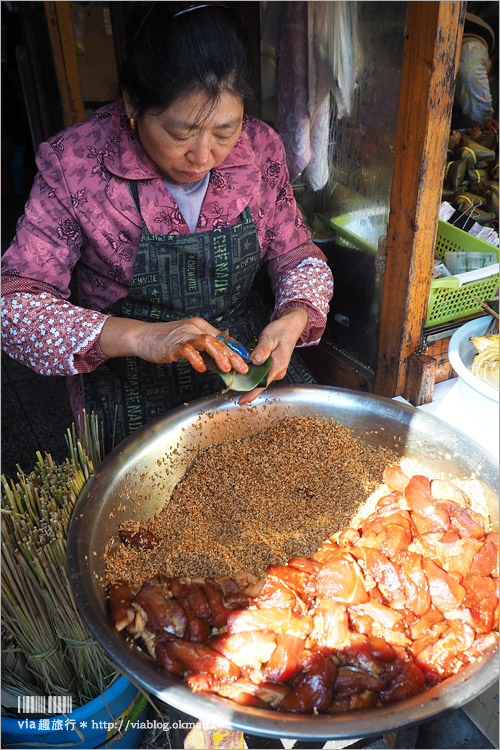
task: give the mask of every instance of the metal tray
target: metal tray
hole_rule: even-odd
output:
[[[334,419],[371,444],[389,447],[401,456],[415,457],[428,468],[430,474],[444,472],[463,480],[474,474],[482,487],[493,518],[498,524],[498,464],[476,443],[439,419],[399,402],[369,394],[323,386],[274,384],[250,406],[241,407],[229,397],[216,396],[181,407],[153,421],[127,439],[105,459],[77,502],[69,530],[68,563],[71,583],[77,605],[86,624],[109,657],[125,675],[164,702],[211,725],[229,727],[260,736],[303,739],[308,741],[378,735],[429,719],[443,711],[458,708],[476,697],[497,680],[499,667],[496,649],[477,662],[433,688],[408,700],[388,706],[341,715],[303,716],[243,706],[219,697],[192,693],[182,681],[169,675],[150,659],[129,644],[124,635],[117,633],[108,617],[102,579],[104,572],[103,552],[110,539],[117,538],[120,524],[132,518],[144,520],[156,514],[191,462],[197,450],[227,437],[248,435],[286,416],[310,414]]]

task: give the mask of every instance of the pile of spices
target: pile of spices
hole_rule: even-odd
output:
[[[270,564],[285,564],[291,557],[312,555],[328,537],[349,524],[360,507],[381,483],[384,468],[398,461],[397,455],[387,448],[373,447],[357,438],[346,428],[332,420],[308,416],[285,418],[270,428],[251,436],[222,442],[201,450],[157,516],[146,523],[131,522],[126,525],[129,534],[137,532],[154,541],[150,548],[138,548],[124,544],[106,550],[107,577],[110,584],[122,580],[135,590],[146,580],[160,573],[173,577],[240,576],[245,573],[262,575]]]

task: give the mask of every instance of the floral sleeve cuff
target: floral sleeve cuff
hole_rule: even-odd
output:
[[[318,344],[325,329],[329,307],[329,303],[333,294],[333,278],[328,264],[320,258],[308,257],[294,267],[281,272],[274,284],[274,291],[276,299],[276,307],[270,319],[274,320],[279,318],[288,310],[295,307],[302,307],[308,314],[308,322],[296,346],[306,346]]]
[[[34,292],[34,281],[18,278],[14,282],[17,289],[5,294],[2,300],[2,347],[9,356],[43,375],[73,375],[91,371],[107,359],[101,351],[98,341],[100,332],[108,316],[102,313],[75,306],[50,291],[48,286],[40,285]]]

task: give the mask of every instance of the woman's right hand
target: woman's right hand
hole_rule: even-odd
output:
[[[131,319],[110,316],[104,324],[99,337],[99,344],[104,355],[110,358],[122,356],[135,356],[153,363],[170,363],[186,359],[197,372],[205,372],[207,368],[201,353],[204,352],[213,358],[218,368],[224,372],[229,372],[232,368],[243,374],[248,371],[248,366],[241,357],[216,338],[221,332],[202,318],[195,317],[173,322],[144,322]]]

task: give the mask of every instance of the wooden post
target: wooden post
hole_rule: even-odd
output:
[[[401,86],[387,242],[387,256],[382,299],[378,362],[374,392],[391,398],[399,394],[406,397],[409,358],[417,353],[422,342],[423,326],[426,317],[439,210],[454,96],[456,72],[458,66],[466,2],[408,2]],[[413,379],[410,387],[413,394],[420,392],[419,384]],[[417,368],[412,371],[425,377],[425,368]]]
[[[86,119],[84,106],[81,93],[80,77],[76,54],[75,42],[69,4],[68,2],[46,2],[44,4],[57,79],[62,102],[64,125],[68,127],[76,122],[81,122]]]
[[[405,389],[405,397],[409,402],[415,406],[419,406],[428,403],[432,401],[434,387],[438,364],[436,359],[426,354],[414,354],[409,357],[407,365],[407,371]]]

